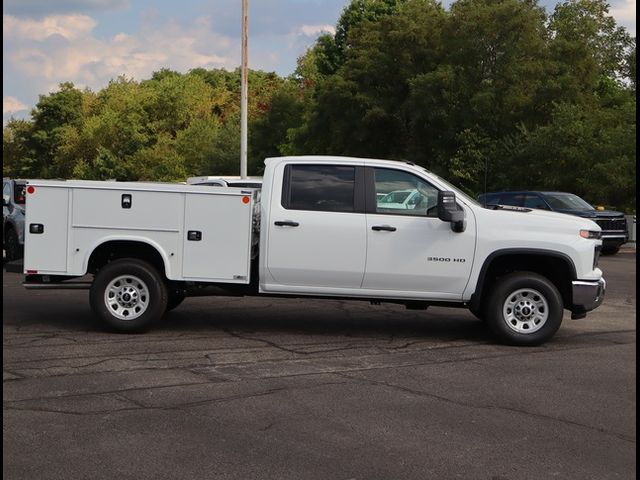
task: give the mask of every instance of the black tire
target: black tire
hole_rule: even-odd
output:
[[[480,308],[477,309],[473,308],[469,308],[469,311],[479,320],[483,322],[485,322],[486,316],[482,309]]]
[[[620,249],[620,245],[615,245],[613,246],[603,246],[602,251],[601,251],[603,255],[613,255],[618,253]]]
[[[90,303],[93,311],[99,319],[116,331],[131,333],[144,331],[160,319],[166,310],[168,299],[167,289],[163,278],[153,266],[146,262],[131,258],[125,258],[111,262],[98,271],[90,290]]]
[[[486,306],[486,323],[496,336],[503,342],[510,345],[527,346],[539,345],[552,338],[561,325],[563,314],[563,300],[558,290],[547,278],[532,272],[517,272],[505,276],[497,280],[488,299]]]
[[[172,310],[176,308],[184,301],[185,297],[185,293],[184,289],[177,287],[173,287],[169,286],[167,290],[168,292],[168,298],[166,310],[167,312]]]
[[[23,254],[23,250],[19,243],[17,234],[13,228],[9,228],[5,235],[5,251],[6,261],[13,261],[22,258]]]

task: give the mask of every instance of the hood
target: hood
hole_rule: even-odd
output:
[[[595,210],[586,210],[564,209],[557,209],[556,212],[566,214],[574,215],[585,218],[593,218],[606,219],[623,217],[625,215],[621,212],[605,210],[603,211]]]
[[[488,215],[491,219],[500,221],[501,228],[519,230],[517,229],[538,231],[539,233],[546,232],[561,232],[563,231],[577,233],[580,229],[601,230],[600,226],[595,223],[594,219],[561,213],[543,210],[519,208],[515,207],[511,208],[508,208],[492,210],[492,209],[481,208],[475,212],[480,216]]]

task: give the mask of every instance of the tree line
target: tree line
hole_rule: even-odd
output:
[[[549,13],[534,0],[456,0],[447,10],[436,0],[352,0],[337,22],[335,35],[323,34],[299,60],[295,72],[287,77],[260,71],[249,72],[249,174],[261,175],[265,157],[295,154],[332,154],[407,160],[426,167],[474,195],[485,191],[520,188],[571,191],[595,203],[635,212],[636,39],[614,21],[604,0],[564,0]],[[17,177],[179,181],[193,175],[238,175],[240,151],[240,71],[197,69],[182,73],[164,69],[141,81],[119,76],[98,92],[64,83],[54,92],[40,97],[28,120],[10,119],[3,129],[3,175]]]

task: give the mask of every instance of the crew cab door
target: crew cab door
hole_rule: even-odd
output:
[[[402,297],[410,293],[412,297],[443,299],[460,299],[469,278],[473,261],[475,242],[475,219],[470,211],[466,212],[466,230],[460,233],[452,232],[449,222],[444,222],[437,217],[438,188],[410,172],[388,168],[367,167],[366,172],[367,197],[366,214],[367,243],[368,247],[363,289],[388,291],[391,297],[395,291]],[[415,201],[407,208],[393,208],[397,204],[388,204],[381,201],[385,194],[400,191],[420,197],[420,201]]]
[[[266,258],[267,256],[268,284],[289,286],[296,291],[314,292],[314,287],[328,291],[332,288],[360,288],[364,274],[366,254],[366,220],[364,212],[363,167],[356,165],[302,164],[279,165],[271,191]]]

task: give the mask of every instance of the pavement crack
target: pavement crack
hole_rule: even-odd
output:
[[[587,429],[608,435],[629,443],[636,444],[635,438],[614,432],[609,431],[603,428],[570,420],[517,408],[494,405],[482,405],[451,399],[451,398],[420,390],[412,389],[401,385],[349,375],[342,372],[334,372],[335,375],[362,383],[374,386],[380,386],[422,397],[429,398],[448,403],[458,406],[477,409],[506,411],[521,414],[532,417]]]
[[[290,353],[303,355],[307,355],[309,353],[303,351],[282,346],[274,342],[265,339],[253,337],[247,335],[243,335],[232,331],[228,329],[223,329],[227,334],[235,338],[253,341],[260,342],[267,345],[277,349],[283,351]]]

